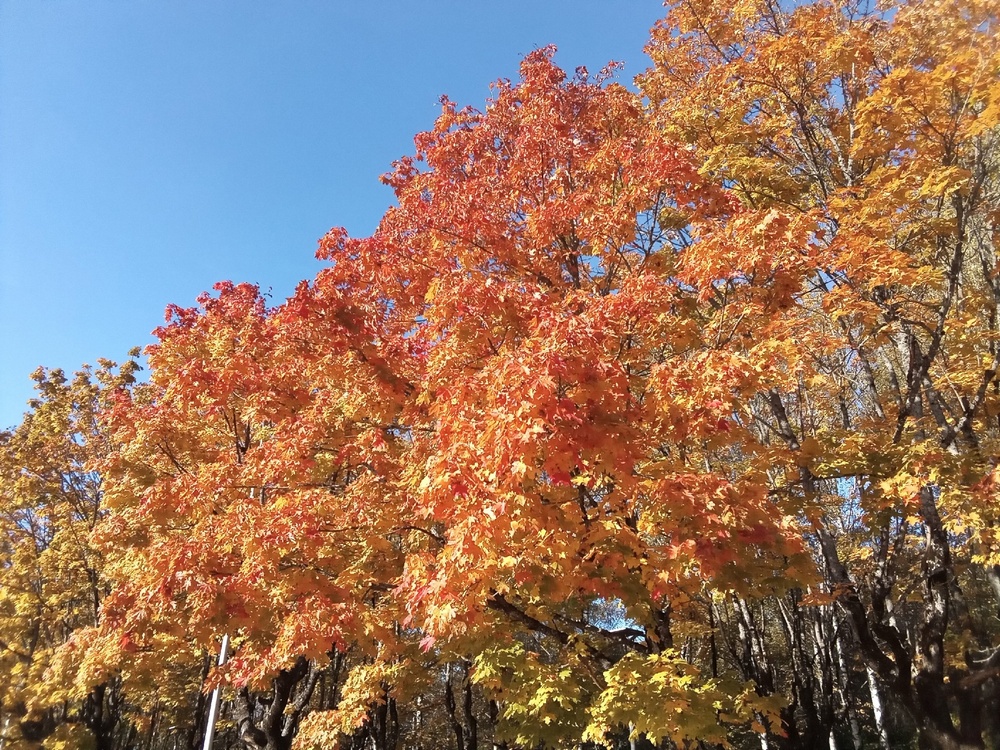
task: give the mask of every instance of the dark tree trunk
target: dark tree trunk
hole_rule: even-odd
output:
[[[469,664],[466,663],[463,683],[464,693],[463,709],[466,727],[465,750],[478,750],[478,725],[474,710],[472,685]]]
[[[450,665],[446,668],[445,675],[445,705],[456,743],[456,750],[465,750],[464,739],[464,729],[457,716],[457,706],[451,682],[450,671]]]
[[[240,690],[234,706],[233,716],[236,724],[237,734],[247,750],[289,750],[300,718],[316,682],[315,670],[305,657],[300,657],[290,670],[283,670],[273,679],[271,693],[264,695],[253,695],[245,688]],[[308,676],[312,675],[295,701],[291,701],[294,688]],[[286,712],[291,702],[291,711]]]

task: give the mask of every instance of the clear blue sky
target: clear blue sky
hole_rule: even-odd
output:
[[[650,27],[663,12],[657,0],[427,0],[406,2],[339,0],[0,0],[0,417],[0,427],[16,424],[32,391],[28,375],[39,364],[71,370],[102,356],[120,361],[131,346],[148,344],[168,302],[190,305],[198,293],[221,279],[256,282],[281,301],[301,278],[311,278],[321,266],[313,257],[317,239],[336,224],[359,236],[369,233],[393,197],[377,180],[395,158],[412,152],[412,135],[431,126],[442,94],[481,108],[493,79],[515,76],[522,55],[548,43],[558,44],[557,63],[569,70],[584,64],[594,73],[611,59],[625,62],[624,82],[647,66],[642,50]]]

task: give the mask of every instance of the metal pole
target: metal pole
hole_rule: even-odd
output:
[[[216,722],[220,703],[222,685],[215,687],[212,694],[204,742],[203,746],[203,750],[210,750],[214,739]],[[229,643],[229,637],[226,633],[223,638],[217,663],[220,667],[226,663],[228,657]]]

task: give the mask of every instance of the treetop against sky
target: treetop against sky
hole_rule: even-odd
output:
[[[788,7],[770,0],[678,0],[652,31],[637,88],[561,67],[552,45],[530,50],[477,110],[456,92],[383,176],[395,199],[374,228],[334,227],[319,240],[317,268],[280,304],[254,283],[220,280],[191,304],[172,304],[145,353],[148,379],[138,383],[133,360],[70,377],[57,370],[35,370],[37,398],[16,430],[0,431],[0,743],[10,750],[101,749],[199,747],[207,690],[224,687],[219,743],[254,750],[430,748],[707,748],[980,750],[1000,745],[1000,145],[1000,0],[817,0]],[[212,667],[224,633],[233,658]]]
[[[41,364],[70,370],[100,357],[123,358],[130,347],[147,344],[168,303],[187,304],[220,278],[259,283],[279,303],[299,280],[316,275],[315,243],[332,225],[342,225],[358,236],[369,233],[393,197],[377,180],[394,159],[413,151],[412,135],[432,126],[443,93],[460,103],[481,107],[497,77],[515,77],[521,56],[549,43],[559,45],[558,62],[569,71],[581,64],[596,72],[612,59],[626,63],[620,79],[627,83],[649,63],[642,51],[650,27],[664,12],[655,0],[476,3],[172,2],[0,2],[0,313],[4,362],[0,374],[0,426],[16,424],[32,391],[28,374]]]

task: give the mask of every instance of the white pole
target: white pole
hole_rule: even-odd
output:
[[[214,739],[216,722],[219,708],[222,685],[216,687],[213,691],[211,699],[203,750],[210,750]],[[229,637],[226,633],[223,638],[217,663],[220,667],[226,663],[228,657],[229,641]]]

